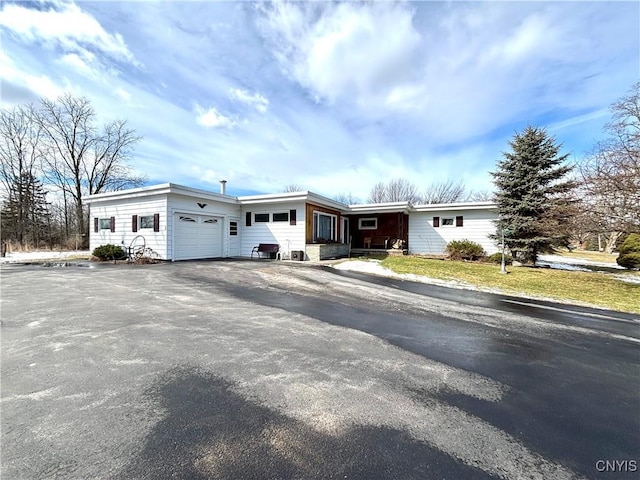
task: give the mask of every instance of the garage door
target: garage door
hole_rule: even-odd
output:
[[[174,259],[179,260],[220,257],[222,256],[222,217],[187,214],[175,214]]]

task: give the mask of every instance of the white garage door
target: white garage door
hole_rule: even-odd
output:
[[[174,250],[174,260],[181,260],[220,257],[222,256],[222,227],[223,221],[222,217],[187,214],[175,214],[175,221]]]

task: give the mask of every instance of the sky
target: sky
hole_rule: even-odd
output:
[[[219,179],[227,180],[227,194],[277,193],[291,183],[329,197],[347,193],[363,202],[376,182],[405,177],[422,190],[433,182],[462,181],[470,191],[490,191],[491,174],[513,135],[529,125],[544,127],[577,162],[604,136],[603,127],[610,118],[610,105],[625,94],[640,78],[640,2],[506,1],[478,2],[213,2],[183,1],[77,2],[71,1],[1,2],[0,97],[2,109],[68,93],[90,99],[101,123],[124,118],[142,139],[136,146],[130,165],[151,184],[170,182],[219,192]]]

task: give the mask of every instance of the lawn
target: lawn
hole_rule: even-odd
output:
[[[604,252],[581,250],[574,250],[570,252],[565,250],[566,251],[558,251],[557,255],[563,256],[568,258],[583,259],[596,262],[616,264],[617,252],[616,254],[612,254]]]
[[[546,297],[566,301],[591,305],[614,310],[636,313],[640,313],[640,285],[624,282],[607,273],[556,270],[546,268],[508,267],[508,274],[500,274],[500,265],[485,263],[476,263],[431,259],[409,256],[387,257],[382,262],[382,266],[401,274],[415,274],[443,280],[461,281],[480,288],[496,289],[509,294],[521,294],[537,297]],[[631,272],[619,272],[624,275],[639,275]]]

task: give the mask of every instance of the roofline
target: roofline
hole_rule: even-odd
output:
[[[451,203],[431,204],[415,205],[412,211],[421,212],[437,211],[448,210],[480,210],[484,209],[489,210],[493,210],[497,209],[497,204],[493,202],[463,202],[459,203]]]
[[[241,205],[249,205],[271,203],[277,203],[299,201],[310,202],[319,204],[323,206],[327,206],[342,211],[346,211],[350,208],[348,206],[324,196],[320,195],[310,191],[302,191],[298,192],[289,192],[270,194],[263,194],[238,197],[238,200]]]
[[[161,184],[131,189],[107,192],[92,195],[87,197],[85,201],[88,204],[116,200],[124,198],[138,198],[166,194],[175,194],[206,199],[222,201],[228,203],[238,203],[237,197],[199,189],[171,183]]]
[[[413,205],[407,201],[401,202],[394,202],[366,204],[357,204],[349,205],[349,209],[346,213],[350,214],[369,213],[408,213],[413,210]]]

